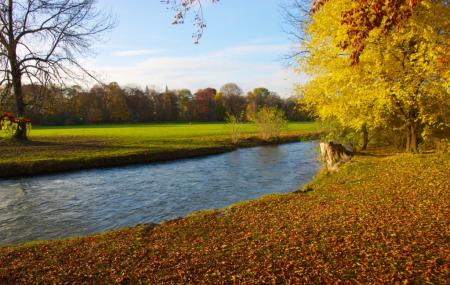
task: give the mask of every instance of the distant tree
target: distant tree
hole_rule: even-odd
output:
[[[92,106],[96,106],[100,109],[98,110],[101,114],[101,121],[108,121],[110,116],[108,106],[111,99],[111,93],[108,93],[106,89],[106,85],[96,84],[90,90],[87,94],[93,96],[92,100],[95,100],[99,102],[95,104]]]
[[[125,97],[126,102],[130,115],[130,119],[134,122],[147,122],[151,121],[153,116],[151,111],[152,107],[150,98],[146,96],[142,90],[138,88],[126,88],[124,91],[126,96]]]
[[[159,97],[160,101],[160,105],[159,105],[161,117],[160,118],[164,121],[177,121],[178,119],[178,107],[177,98],[178,100],[176,93],[173,91],[166,90],[163,94],[162,92]]]
[[[227,115],[225,107],[223,103],[223,97],[221,93],[219,91],[214,98],[215,104],[215,116],[217,121],[222,121],[227,120],[228,115]]]
[[[259,109],[263,106],[266,99],[270,94],[270,91],[266,88],[255,88],[255,89],[247,94],[247,105],[246,110],[247,118],[250,120],[254,119],[255,114],[257,113]]]
[[[288,98],[284,100],[283,109],[285,113],[286,117],[289,121],[309,121],[313,120],[312,116],[308,111],[307,113],[306,108],[303,103],[302,105],[299,101],[299,100],[298,96],[294,96]]]
[[[153,103],[154,109],[153,108],[155,122],[156,121],[157,121],[161,122],[165,120],[164,107],[162,106],[164,106],[162,98],[162,93],[160,93],[155,90],[152,90],[156,92],[153,92],[150,94]]]
[[[212,121],[216,120],[215,111],[216,104],[214,99],[217,93],[216,89],[210,88],[202,89],[197,91],[194,95],[194,101],[193,99],[194,107],[194,116],[195,120],[204,121]]]
[[[127,121],[130,117],[125,94],[124,90],[121,88],[117,82],[112,82],[107,85],[96,85],[92,87],[89,93],[93,98],[99,102],[93,106],[98,106],[99,110],[98,110],[101,114],[101,121],[110,123]]]
[[[176,92],[177,99],[177,103],[178,117],[180,120],[185,121],[190,120],[192,116],[191,108],[191,102],[193,98],[193,96],[190,90],[188,89],[181,89]]]
[[[107,102],[106,105],[106,112],[107,116],[103,118],[108,122],[113,122],[111,123],[119,122],[123,122],[129,120],[129,112],[128,107],[126,102],[125,93],[124,91],[117,82],[112,82],[106,86],[105,85]]]
[[[45,85],[52,81],[63,83],[68,78],[77,77],[76,70],[86,72],[77,61],[77,55],[84,54],[88,51],[93,42],[98,39],[98,35],[112,27],[112,21],[95,8],[96,0],[5,0],[0,2],[0,61],[1,85],[5,83],[12,89],[15,99],[15,105],[18,117],[26,116],[26,107],[29,102],[24,101],[23,88],[23,82]],[[14,135],[15,139],[26,140],[27,136],[26,126],[25,122],[20,122]]]
[[[122,94],[113,94],[110,101],[108,106],[109,116],[107,122],[116,123],[122,122],[126,122],[130,120],[130,116],[125,96]]]
[[[273,107],[281,109],[283,106],[283,100],[274,92],[269,91],[267,88],[256,88],[252,92],[247,93],[247,117],[249,120],[253,120],[256,113],[264,106],[269,107]]]
[[[72,122],[78,124],[97,123],[101,123],[104,119],[102,109],[103,111],[103,99],[98,93],[94,93],[92,92],[83,92],[79,93],[75,96],[69,99],[69,104],[68,104],[72,119]]]
[[[144,94],[149,100],[150,104],[150,108],[148,111],[150,115],[151,121],[157,121],[157,104],[158,92],[154,89],[147,86],[146,87],[144,93]]]
[[[65,118],[64,114],[67,102],[67,98],[63,94],[63,90],[55,86],[43,86],[23,85],[23,94],[25,101],[30,102],[28,105],[28,117],[32,119],[32,121],[38,124],[64,124]]]
[[[227,83],[220,88],[221,100],[226,113],[235,116],[239,116],[245,109],[246,101],[244,96],[243,98],[243,92],[241,88],[237,84],[233,83]]]

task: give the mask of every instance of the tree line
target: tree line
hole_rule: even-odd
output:
[[[108,123],[145,122],[185,122],[196,121],[205,122],[224,121],[230,115],[249,119],[263,107],[274,107],[282,110],[289,121],[310,120],[308,113],[301,110],[295,97],[284,99],[265,88],[256,88],[245,95],[241,88],[233,83],[226,84],[218,90],[211,88],[200,89],[194,93],[187,89],[158,91],[150,88],[141,89],[136,87],[121,87],[118,83],[113,82],[105,85],[96,85],[86,91],[79,86],[73,86],[66,88],[24,85],[23,90],[24,100],[27,105],[26,117],[30,118],[34,124],[47,125],[91,124]],[[15,113],[16,109],[14,95],[5,91],[0,99],[0,112],[10,112]]]

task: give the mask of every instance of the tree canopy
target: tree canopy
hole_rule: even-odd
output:
[[[422,0],[379,0],[367,1],[353,0],[351,4],[346,9],[341,11],[341,18],[340,23],[335,23],[345,26],[347,37],[337,44],[343,49],[350,51],[350,58],[353,63],[357,63],[366,45],[366,40],[368,39],[370,32],[377,29],[385,34],[394,28],[404,23],[404,21],[411,17],[415,8]],[[311,11],[314,14],[320,11],[323,6],[328,2],[333,2],[338,0],[314,0]]]
[[[343,51],[338,44],[347,39],[347,28],[341,24],[341,15],[353,7],[354,3],[350,0],[333,0],[325,3],[313,16],[305,31],[308,40],[303,43],[309,52],[306,56],[299,59],[299,69],[313,78],[306,84],[298,87],[298,92],[302,94],[302,100],[323,122],[333,122],[341,132],[347,135],[368,132],[375,133],[382,130],[384,134],[392,133],[394,138],[401,138],[397,143],[405,146],[408,151],[417,151],[418,143],[426,139],[433,131],[450,128],[450,115],[449,72],[442,59],[448,57],[448,41],[450,33],[450,10],[447,1],[420,1],[415,7],[415,11],[402,25],[397,27],[395,33],[386,33],[383,26],[375,28],[367,35],[365,48],[359,56],[359,65],[349,65],[347,59],[351,51]]]

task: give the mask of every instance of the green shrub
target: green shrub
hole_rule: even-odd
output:
[[[231,114],[227,114],[226,118],[227,126],[228,127],[230,132],[230,136],[232,143],[236,144],[240,142],[242,134],[242,128],[243,114],[239,115],[239,116]]]
[[[268,140],[275,137],[279,136],[281,132],[287,128],[287,120],[285,119],[284,112],[274,107],[263,107],[256,113],[252,120],[257,127],[261,137],[264,140]]]

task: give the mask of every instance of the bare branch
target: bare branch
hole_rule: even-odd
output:
[[[18,116],[21,117],[25,115],[26,105],[22,93],[22,80],[31,86],[54,84],[63,85],[68,81],[78,78],[80,74],[86,74],[93,79],[92,74],[82,67],[76,59],[83,57],[91,50],[91,46],[102,33],[112,28],[115,23],[111,16],[97,9],[97,0],[8,0],[0,2],[0,73],[1,83],[7,83],[12,85]],[[16,137],[27,136],[23,132]]]
[[[195,44],[198,44],[201,38],[206,27],[206,23],[204,15],[202,0],[160,0],[160,2],[167,5],[171,9],[175,12],[175,15],[172,24],[184,24],[188,14],[192,13],[194,17],[194,25],[196,29],[192,36]],[[212,3],[216,3],[221,0],[204,0]]]

